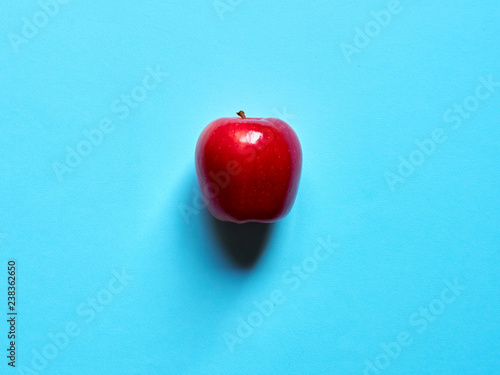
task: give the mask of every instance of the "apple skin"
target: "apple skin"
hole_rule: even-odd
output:
[[[259,222],[267,223],[276,221],[286,216],[292,208],[298,189],[302,166],[302,152],[299,140],[293,129],[284,121],[273,118],[246,118],[243,112],[242,118],[221,118],[212,122],[202,131],[196,146],[195,160],[197,177],[204,201],[211,214],[217,219],[236,223]]]

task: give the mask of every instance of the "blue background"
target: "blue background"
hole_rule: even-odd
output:
[[[347,62],[341,48],[343,42],[353,45],[357,26],[362,30],[374,17],[371,12],[387,9],[389,1],[241,1],[219,15],[212,0],[129,2],[70,1],[45,20],[36,1],[2,2],[0,9],[0,235],[1,305],[7,307],[7,260],[14,257],[18,264],[17,369],[11,369],[2,354],[0,374],[29,373],[38,352],[50,354],[41,374],[333,374],[486,374],[500,371],[499,224],[499,86],[484,100],[467,99],[489,75],[500,82],[500,8],[497,1],[400,1],[401,11]],[[227,255],[206,209],[195,208],[197,187],[194,168],[194,147],[200,131],[213,119],[231,116],[241,108],[251,117],[280,117],[292,125],[301,139],[304,157],[302,180],[294,208],[288,217],[273,226],[263,253],[253,268],[238,267]],[[238,324],[256,309],[253,301],[264,301],[278,288],[286,299],[252,333],[229,349],[224,334],[237,334]],[[116,128],[59,180],[53,163],[65,163],[68,147],[75,149],[85,138],[82,131],[94,129],[108,117]],[[113,103],[136,88],[148,74],[148,67],[168,73],[127,116],[112,111]],[[296,289],[282,278],[314,253],[321,237],[339,245]],[[441,127],[445,140],[403,177],[398,172],[402,159],[419,150],[414,141],[427,139]],[[447,281],[466,287],[425,327],[410,320],[431,304],[436,309]],[[465,101],[479,106],[457,126],[443,119],[446,111]],[[75,322],[79,332],[54,353],[49,335],[63,332],[68,322]],[[410,333],[413,342],[390,359],[381,345],[396,341],[400,332]],[[132,279],[109,300],[109,283],[124,270]],[[23,29],[24,19],[39,17],[36,36]],[[90,319],[89,297],[107,300]],[[2,317],[1,349],[6,354],[8,325]],[[12,43],[13,34],[26,38],[23,44]],[[389,184],[387,176],[400,176],[398,183]],[[383,369],[366,370],[378,360]]]

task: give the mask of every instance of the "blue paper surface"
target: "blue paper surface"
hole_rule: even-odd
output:
[[[192,375],[265,374],[495,374],[500,368],[499,228],[500,8],[497,1],[252,1],[228,0],[91,2],[43,0],[1,3],[0,22],[0,314],[0,374],[188,374]],[[292,125],[301,140],[304,160],[302,178],[295,205],[288,217],[258,233],[261,253],[253,266],[240,266],[226,250],[246,235],[213,221],[201,203],[194,167],[194,150],[198,135],[211,120],[235,115],[241,109],[250,117],[278,117]],[[8,310],[8,260],[15,261],[15,310]],[[13,340],[14,360],[7,356]],[[7,339],[13,327],[15,340]]]

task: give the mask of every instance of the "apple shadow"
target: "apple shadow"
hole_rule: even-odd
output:
[[[260,223],[254,222],[239,224],[221,221],[215,218],[207,212],[211,224],[224,252],[234,265],[242,269],[250,269],[254,267],[262,255],[270,238],[275,223]]]

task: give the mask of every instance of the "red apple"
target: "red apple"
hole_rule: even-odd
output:
[[[212,215],[219,220],[238,223],[253,222],[272,222],[280,219],[287,215],[293,205],[299,185],[302,163],[302,153],[300,143],[294,130],[284,121],[273,118],[246,118],[244,112],[240,110],[239,117],[221,118],[210,123],[202,132],[197,143],[195,156],[197,177],[204,201]]]

